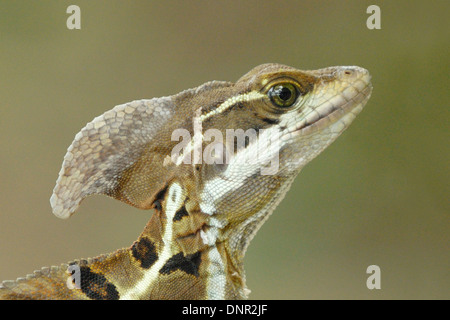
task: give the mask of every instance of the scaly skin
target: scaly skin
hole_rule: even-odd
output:
[[[42,270],[16,281],[5,281],[0,289],[0,299],[240,299],[248,296],[242,259],[253,236],[279,203],[302,168],[330,144],[347,128],[369,99],[372,90],[369,73],[360,67],[333,67],[311,71],[302,71],[280,64],[265,64],[255,68],[234,83],[213,81],[170,97],[136,101],[118,106],[95,119],[79,132],[68,150],[51,199],[52,210],[58,217],[67,218],[74,213],[83,199],[91,194],[104,194],[142,209],[153,209],[154,213],[140,237],[129,247],[97,258],[78,261],[65,265]]]

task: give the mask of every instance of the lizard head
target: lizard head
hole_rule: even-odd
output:
[[[232,86],[227,87],[229,92],[218,97],[208,99],[209,103],[199,118],[204,131],[219,129],[223,137],[232,137],[234,131],[236,138],[223,141],[225,151],[219,153],[224,159],[223,163],[229,163],[234,156],[238,160],[246,156],[246,160],[261,160],[257,165],[261,169],[267,166],[267,160],[279,161],[280,167],[275,167],[272,173],[279,170],[292,170],[297,171],[329,145],[333,141],[347,128],[369,99],[372,88],[368,71],[359,67],[332,67],[311,71],[304,71],[278,64],[264,64],[255,68],[242,77]],[[279,156],[281,151],[289,154]],[[270,174],[271,170],[267,169],[265,174]],[[237,150],[242,151],[237,156]],[[196,105],[203,104],[199,101]]]

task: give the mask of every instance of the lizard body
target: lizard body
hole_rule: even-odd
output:
[[[340,135],[349,125],[369,99],[372,89],[368,71],[358,67],[333,67],[306,72],[278,64],[265,64],[254,68],[235,83],[213,81],[168,97],[140,100],[117,106],[86,125],[76,136],[66,155],[50,201],[55,215],[64,219],[71,216],[85,197],[94,194],[104,194],[141,209],[153,209],[154,213],[140,236],[129,248],[120,249],[113,253],[41,270],[15,281],[4,281],[0,288],[0,299],[246,299],[250,290],[246,289],[243,259],[250,241],[284,196],[301,169]]]

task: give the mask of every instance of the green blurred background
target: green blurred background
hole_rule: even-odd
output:
[[[245,260],[248,285],[253,299],[450,299],[449,115],[449,92],[450,2],[445,1],[62,1],[0,1],[0,280],[14,279],[41,267],[108,252],[131,245],[149,219],[150,212],[136,209],[109,198],[99,196],[86,199],[78,213],[66,221],[52,216],[49,201],[65,152],[75,135],[87,122],[118,104],[141,98],[170,95],[210,80],[235,80],[256,65],[267,62],[278,62],[307,70],[334,65],[359,65],[371,70],[374,92],[365,109],[346,132],[301,173],[288,195],[252,241]],[[81,7],[81,30],[68,30],[66,9],[71,3]],[[381,9],[381,30],[368,30],[366,7],[376,3]],[[373,264],[381,267],[381,290],[368,290],[366,268]]]

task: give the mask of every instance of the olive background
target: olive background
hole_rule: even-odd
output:
[[[253,299],[450,299],[449,214],[449,56],[450,40],[448,16],[450,5],[449,1],[265,1],[148,1],[86,0],[66,1],[0,1],[0,280],[15,279],[41,267],[93,256],[131,245],[143,229],[151,214],[106,197],[96,196],[85,199],[76,215],[66,221],[52,215],[49,200],[66,150],[79,130],[89,121],[116,105],[137,99],[171,95],[211,80],[235,80],[258,64],[275,61],[305,70],[335,65],[359,65],[371,71],[374,91],[366,107],[346,132],[302,171],[285,199],[259,231],[248,249],[245,260],[247,283]],[[73,3],[81,8],[81,30],[68,30],[66,9]],[[381,7],[381,30],[368,30],[366,8],[372,4]],[[381,290],[368,290],[366,268],[377,264],[381,269]]]

